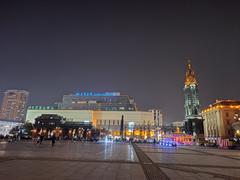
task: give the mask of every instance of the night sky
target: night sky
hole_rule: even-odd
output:
[[[240,1],[221,0],[211,1],[188,1],[180,0],[172,1],[168,0],[164,1],[118,0],[106,1],[102,0],[50,1],[36,0],[32,1],[7,1],[0,0],[0,91],[3,92],[7,89],[24,89],[30,92],[30,105],[45,105],[60,101],[63,94],[74,93],[78,91],[116,91],[133,96],[139,108],[143,110],[151,108],[161,108],[164,112],[166,121],[184,120],[184,110],[183,106],[184,100],[183,92],[185,73],[186,57],[190,56],[199,82],[200,100],[203,108],[217,99],[240,99],[240,84],[239,80],[240,58]]]

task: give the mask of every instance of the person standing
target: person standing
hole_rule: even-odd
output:
[[[156,139],[154,138],[153,143],[155,146],[156,142]]]
[[[44,137],[42,132],[40,135],[40,144],[42,144]]]
[[[56,139],[55,133],[54,132],[51,139],[52,143],[52,148],[54,146]]]

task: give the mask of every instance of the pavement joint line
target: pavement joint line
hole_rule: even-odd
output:
[[[222,178],[232,180],[239,180],[239,177],[237,177],[226,175],[215,173],[207,171],[198,170],[194,169],[189,169],[188,167],[188,169],[184,167],[179,167],[172,165],[174,166],[165,165],[167,166],[161,165],[160,164],[159,168],[165,168],[175,170],[182,171],[184,172],[197,174],[202,173],[211,175],[217,178]]]
[[[141,148],[144,152],[144,149],[148,149],[150,147],[152,149],[159,149],[160,148],[165,149],[169,149],[171,148],[162,147],[164,146],[160,146],[154,145],[156,146],[152,145],[154,146],[141,146],[140,144],[139,148]],[[174,149],[178,150],[181,148],[176,148],[176,146]]]
[[[145,151],[142,151],[140,147],[139,147],[134,143],[133,145],[132,143],[133,149],[134,149],[137,156],[144,172],[145,176],[147,179],[148,180],[169,180],[169,177],[159,168],[158,164],[154,163],[144,152]]]
[[[158,164],[160,166],[186,166],[195,167],[199,167],[214,168],[218,168],[233,169],[240,169],[240,166],[224,166],[208,165],[193,164],[189,164],[173,163],[155,163]]]
[[[183,154],[190,155],[188,154],[193,155],[206,155],[202,153],[185,153],[171,152],[163,152],[149,151],[144,151],[144,153],[157,153],[170,154]]]
[[[93,162],[100,163],[109,163],[130,164],[138,164],[140,163],[135,161],[119,160],[103,160],[87,159],[79,159],[63,158],[59,158],[43,157],[0,157],[0,163],[3,162],[15,160],[19,160],[36,161],[64,161],[81,162],[88,162],[95,163]]]
[[[212,155],[213,156],[225,158],[230,159],[236,160],[240,161],[240,159],[229,156],[216,154],[203,151],[199,150],[185,148],[181,148],[183,149],[195,152],[198,152],[203,153],[207,155]]]
[[[143,162],[143,164],[153,164],[148,162],[147,162]]]

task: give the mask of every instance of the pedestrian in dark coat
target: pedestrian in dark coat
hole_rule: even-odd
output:
[[[54,146],[56,139],[56,138],[55,134],[53,134],[51,139],[52,141],[52,148]]]
[[[40,136],[40,144],[42,144],[44,137],[42,133]]]

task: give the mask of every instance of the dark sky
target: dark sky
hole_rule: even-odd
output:
[[[105,0],[47,1],[40,0],[18,1],[0,0],[0,90],[13,89],[27,89],[30,93],[30,105],[48,105],[60,100],[63,94],[79,91],[117,91],[134,96],[136,102],[141,109],[160,108],[164,111],[166,121],[182,120],[184,116],[183,103],[183,91],[186,61],[185,57],[190,56],[200,84],[200,100],[203,107],[218,99],[240,99],[240,84],[239,80],[240,56],[240,1],[221,0],[211,1],[189,1],[179,0],[173,1],[169,0],[163,1],[120,0],[104,1]]]

